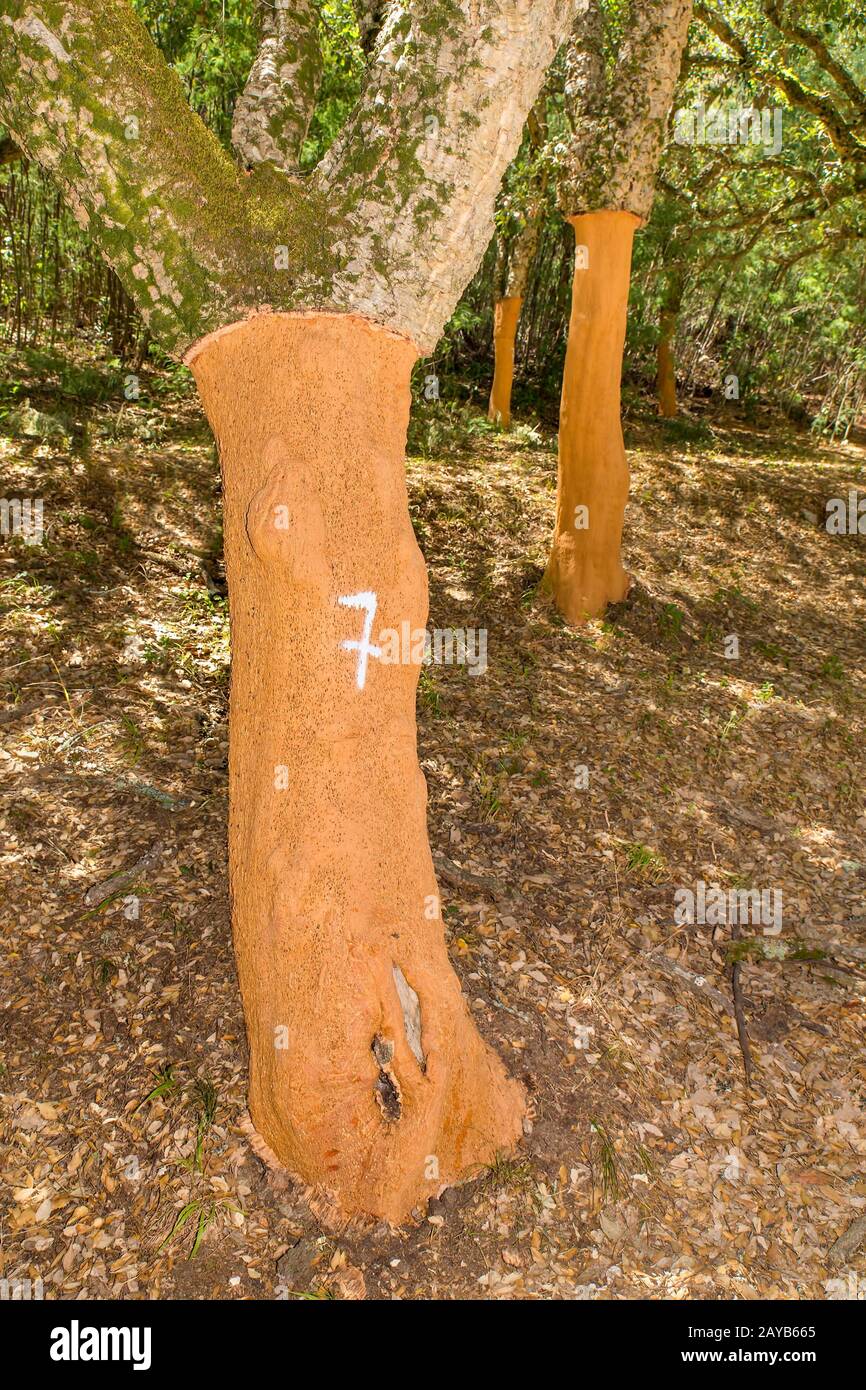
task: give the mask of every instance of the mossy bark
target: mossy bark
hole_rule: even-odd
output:
[[[266,122],[273,142],[240,139],[245,159],[257,161],[250,175],[242,172],[188,106],[180,79],[165,61],[127,0],[0,0],[0,119],[27,154],[48,170],[141,311],[154,337],[177,357],[205,333],[265,309],[352,311],[405,334],[425,352],[432,350],[489,242],[495,198],[502,175],[519,147],[524,120],[570,20],[571,0],[423,0],[389,4],[359,103],[319,166],[303,181],[291,178],[273,162],[289,136],[296,141],[307,113],[290,118],[275,101]],[[315,53],[298,54],[305,95],[315,80]],[[269,101],[270,86],[254,77],[254,89]],[[292,84],[276,81],[281,99],[287,100]]]
[[[630,580],[621,563],[621,539],[629,486],[629,475],[620,420],[621,375],[634,232],[640,221],[628,212],[597,212],[569,219],[574,228],[577,248],[560,413],[558,473],[555,532],[544,582],[566,620],[576,625],[603,614],[608,604],[623,600]]]
[[[260,44],[245,87],[235,106],[232,127],[232,144],[248,167],[265,162],[288,172],[297,172],[302,146],[312,118],[323,70],[323,60],[318,37],[318,12],[311,0],[257,0],[257,20],[259,27]]]
[[[601,209],[630,211],[647,221],[653,204],[656,176],[692,14],[692,0],[643,0],[627,7],[621,38],[613,62],[608,52],[609,35],[601,5],[593,4],[579,8],[565,56],[568,95],[572,104],[573,135],[565,153],[558,180],[561,207],[569,214]]]
[[[472,1176],[521,1135],[522,1091],[477,1034],[446,951],[426,824],[426,789],[416,753],[415,697],[419,665],[386,664],[357,643],[377,647],[381,629],[423,629],[427,616],[427,573],[409,521],[404,466],[410,371],[417,352],[410,343],[353,317],[273,315],[216,335],[196,350],[191,365],[221,452],[225,500],[225,541],[233,647],[230,723],[230,870],[234,937],[251,1054],[250,1110],[257,1131],[282,1165],[316,1189],[344,1216],[367,1215],[397,1222],[443,1186]]]

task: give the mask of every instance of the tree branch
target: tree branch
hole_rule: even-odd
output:
[[[780,0],[764,0],[764,10],[771,21],[781,34],[809,50],[821,68],[844,93],[861,120],[866,120],[866,94],[845,67],[831,52],[820,36],[790,17],[784,10]]]
[[[837,152],[844,158],[862,161],[866,155],[866,149],[843,119],[832,101],[806,87],[790,72],[760,63],[752,54],[747,43],[719,12],[699,1],[695,6],[695,15],[738,57],[742,73],[771,82],[792,105],[808,112],[819,120]]]
[[[286,172],[295,172],[317,99],[323,65],[318,36],[318,14],[311,0],[257,0],[260,45],[244,90],[235,107],[232,129],[232,143],[247,167],[266,162]]]
[[[190,109],[178,82],[127,0],[0,0],[0,120],[27,155],[48,170],[165,347],[179,355],[208,332],[264,309],[356,313],[410,337],[423,352],[432,349],[489,242],[495,198],[504,170],[517,152],[525,119],[574,14],[575,0],[390,0],[362,99],[317,171],[305,182],[287,178],[266,159],[244,175]]]
[[[179,80],[169,68],[129,4],[115,0],[0,0],[0,118],[24,153],[52,174],[81,226],[88,231],[137,304],[149,328],[168,348],[184,346],[223,318],[231,295],[232,275],[243,262],[244,215],[239,172],[188,105]]]
[[[596,136],[596,122],[603,118],[607,87],[605,65],[605,29],[604,18],[598,0],[589,0],[588,4],[578,12],[565,50],[565,112],[573,133],[572,161],[578,164],[587,154]]]
[[[342,295],[350,286],[357,311],[399,326],[425,351],[432,348],[489,243],[495,199],[503,173],[519,148],[524,121],[573,16],[576,0],[417,0],[409,4],[391,3],[380,34],[363,99],[313,177],[313,188],[325,190],[336,216],[344,221],[359,251],[337,277],[336,292]]]
[[[656,175],[677,80],[680,72],[692,9],[692,0],[634,0],[612,77],[600,105],[598,97],[601,81],[598,55],[590,49],[580,61],[588,80],[574,85],[587,110],[575,124],[575,138],[560,179],[560,204],[569,215],[602,209],[631,211],[645,221],[651,209]]]

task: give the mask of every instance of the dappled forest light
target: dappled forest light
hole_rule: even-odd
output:
[[[707,1337],[731,1360],[808,1359],[810,1316],[772,1310],[774,1346],[750,1338],[765,1305],[866,1298],[866,782],[866,6],[849,0],[0,0],[0,650],[2,1125],[0,1300],[149,1305],[159,1347],[161,1305],[180,1301],[519,1300],[708,1305],[665,1324],[659,1367]],[[150,1343],[113,1350],[81,1320],[54,1328],[51,1358],[150,1362]],[[221,1332],[193,1367],[215,1366]],[[822,1368],[840,1336],[817,1338]]]

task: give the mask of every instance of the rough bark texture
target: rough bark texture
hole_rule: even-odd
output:
[[[505,296],[496,302],[494,309],[494,374],[488,406],[488,418],[507,429],[511,426],[511,396],[514,372],[515,342],[522,302],[522,295]]]
[[[572,218],[578,250],[585,248],[586,255],[577,254],[560,412],[558,481],[555,533],[544,581],[564,616],[575,625],[602,614],[608,604],[623,600],[630,584],[620,558],[620,545],[629,478],[620,419],[620,389],[633,239],[639,220],[629,212],[598,212]]]
[[[232,313],[234,266],[245,264],[247,240],[254,235],[246,216],[240,173],[189,107],[179,77],[168,68],[137,16],[123,0],[32,0],[29,4],[0,0],[0,117],[28,157],[38,162],[53,176],[80,225],[89,232],[138,305],[152,333],[171,347],[179,339],[188,343]]]
[[[489,243],[495,197],[505,169],[516,153],[526,115],[573,16],[575,0],[422,0],[391,4],[373,54],[364,93],[345,128],[315,172],[302,182],[289,179],[267,159],[245,176],[187,106],[178,76],[169,69],[127,0],[0,0],[0,119],[27,154],[52,172],[82,224],[90,230],[162,345],[180,356],[203,334],[267,308],[356,312],[413,339],[423,351],[431,351]],[[137,133],[130,139],[127,116],[136,117]]]
[[[601,209],[630,211],[645,222],[651,212],[656,174],[692,12],[692,0],[632,0],[623,37],[610,77],[605,77],[603,17],[595,0],[578,14],[567,54],[567,90],[573,110],[574,132],[559,180],[560,202],[568,215]]]
[[[353,310],[403,331],[426,352],[434,345],[490,240],[495,199],[503,173],[517,152],[526,116],[575,10],[574,0],[421,0],[413,6],[390,6],[372,59],[365,99],[318,168],[314,180],[329,187],[336,216],[345,218],[353,242],[352,263],[336,276],[336,292]]]
[[[374,46],[383,22],[385,13],[388,7],[387,0],[354,0],[353,6],[358,26],[360,44],[364,53],[369,55]]]
[[[419,666],[385,664],[369,653],[361,683],[362,641],[366,609],[344,602],[354,596],[376,604],[369,642],[384,628],[424,628],[427,615],[427,573],[408,516],[404,463],[410,372],[417,351],[406,341],[353,317],[267,315],[203,341],[191,363],[221,454],[225,497],[225,542],[233,643],[230,768],[230,867],[235,943],[251,1053],[250,1110],[259,1135],[289,1170],[329,1196],[347,1216],[361,1213],[396,1221],[446,1184],[469,1177],[521,1134],[522,1092],[477,1034],[447,956],[426,829],[426,788],[416,754],[415,697]]]
[[[258,0],[257,12],[260,34],[260,45],[244,90],[236,104],[232,123],[232,143],[247,167],[266,162],[289,172],[296,170],[303,142],[310,124],[322,75],[323,62],[318,37],[318,14],[311,0]]]

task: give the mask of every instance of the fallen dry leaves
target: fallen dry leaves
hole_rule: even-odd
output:
[[[712,928],[674,923],[674,888],[697,881],[782,888],[786,936],[866,947],[864,906],[864,551],[862,538],[831,538],[806,515],[864,480],[863,449],[827,450],[784,432],[718,426],[714,448],[666,444],[650,426],[636,437],[625,552],[639,584],[607,621],[569,632],[535,589],[552,519],[553,452],[490,436],[444,460],[413,460],[409,472],[414,517],[431,572],[431,625],[488,627],[488,674],[428,667],[420,689],[421,748],[450,949],[478,1024],[532,1090],[533,1127],[521,1152],[436,1200],[405,1231],[324,1235],[298,1194],[272,1188],[242,1133],[247,1058],[230,945],[225,870],[227,629],[214,546],[219,511],[212,452],[193,406],[183,403],[170,444],[101,443],[71,462],[45,446],[6,449],[6,476],[49,503],[49,543],[40,550],[4,546],[3,820],[3,1230],[0,1277],[43,1279],[46,1296],[305,1298],[826,1298],[834,1242],[866,1213],[863,979],[814,964],[744,963],[742,975],[757,1075],[748,1094],[733,1021],[724,942]],[[844,1272],[866,1280],[863,1245],[847,1254]],[[141,861],[145,867],[111,894],[110,877]],[[740,660],[724,660],[723,637],[740,634]],[[109,881],[109,897],[88,907],[85,891]]]

